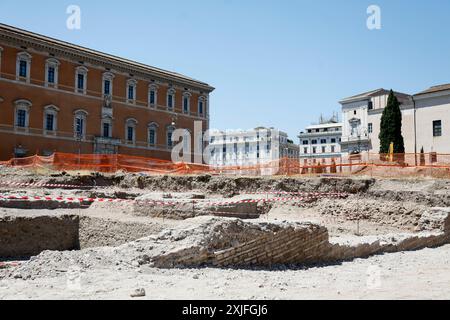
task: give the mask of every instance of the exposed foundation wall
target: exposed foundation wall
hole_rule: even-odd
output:
[[[248,266],[271,267],[275,265],[287,265],[291,264],[304,265],[319,263],[325,263],[349,260],[356,258],[364,258],[376,254],[391,252],[407,251],[442,245],[450,242],[450,208],[434,208],[425,213],[420,225],[424,231],[416,233],[395,234],[383,236],[351,237],[344,239],[330,239],[326,228],[318,225],[308,223],[286,226],[281,229],[262,232],[251,240],[241,241],[236,245],[214,249],[207,246],[196,246],[188,247],[184,246],[179,250],[175,250],[167,254],[163,253],[149,259],[153,266],[167,268],[183,266],[193,267],[203,265],[211,265],[219,267],[243,267]]]
[[[45,250],[74,250],[79,249],[79,216],[65,215],[59,216],[38,216],[34,217],[30,216],[0,216],[0,258],[13,258],[34,256]]]

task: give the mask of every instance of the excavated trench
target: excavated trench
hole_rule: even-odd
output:
[[[96,210],[87,203],[50,201],[0,201],[0,207],[9,208],[0,213],[0,259],[17,259],[35,256],[46,250],[63,252],[105,247],[115,248],[125,246],[137,240],[156,235],[165,230],[170,233],[172,229],[151,219],[162,218],[188,222],[190,231],[177,231],[177,234],[188,234],[198,227],[196,246],[176,246],[182,237],[157,237],[158,241],[149,241],[149,247],[157,247],[163,242],[169,249],[162,249],[154,257],[138,255],[143,262],[162,267],[179,266],[194,266],[206,264],[221,266],[256,264],[269,265],[273,263],[295,263],[339,260],[377,253],[435,245],[448,241],[448,218],[443,216],[437,226],[427,230],[426,226],[434,223],[434,216],[426,218],[432,207],[450,207],[450,181],[381,181],[373,179],[329,178],[300,179],[290,178],[279,179],[218,177],[205,175],[180,177],[166,176],[149,176],[134,174],[113,175],[71,176],[62,175],[48,178],[47,183],[57,183],[114,187],[115,190],[89,188],[74,191],[78,196],[91,197],[114,197],[122,199],[140,199],[126,208],[129,216],[149,220],[145,222],[129,221],[83,214],[83,209]],[[326,225],[307,224],[279,226],[259,225],[266,214],[270,214],[281,205],[282,210],[291,206],[293,215],[314,215],[345,220],[365,220],[383,227],[393,227],[410,234],[392,242],[378,237],[367,239],[355,237],[355,244],[350,244],[330,241]],[[259,205],[255,203],[211,205],[211,199],[232,201],[251,198],[246,193],[266,191],[293,192],[338,192],[349,193],[346,199],[320,198],[316,200]],[[233,237],[241,240],[233,242],[232,236],[218,232],[226,246],[213,246],[208,242],[211,235],[201,229],[201,225],[192,225],[190,220],[216,215],[228,216],[244,219],[261,218],[253,223],[247,222],[240,225]],[[163,201],[184,197],[188,200],[175,206],[166,207],[151,203],[155,198],[156,190]],[[427,231],[434,232],[442,226],[444,234],[430,235],[420,233]],[[7,213],[10,208],[21,209],[21,213]],[[315,254],[302,255],[297,251],[308,252],[314,250]],[[262,230],[255,233],[255,223]],[[192,207],[192,199],[196,199],[196,206]]]

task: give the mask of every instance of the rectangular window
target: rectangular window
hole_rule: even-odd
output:
[[[331,143],[336,143],[336,139],[335,138],[331,138]]]
[[[373,103],[374,102],[370,101],[368,103],[368,110],[372,110],[373,108]]]
[[[435,120],[437,121],[433,121],[433,137],[437,137],[442,136],[442,124],[441,120]]]
[[[127,140],[130,141],[134,141],[134,127],[130,127],[130,125],[127,129]]]
[[[173,108],[173,95],[169,95],[168,98],[168,108],[171,109]]]
[[[22,77],[27,77],[27,70],[28,66],[27,65],[27,61],[23,60],[20,61],[19,70],[19,76]]]
[[[334,153],[335,151],[335,146],[331,146],[331,152]]]
[[[110,131],[110,127],[109,123],[103,123],[103,137],[109,137]]]
[[[111,84],[110,80],[105,80],[104,83],[104,94],[106,95],[110,95]]]
[[[26,111],[24,110],[19,109],[17,112],[17,121],[16,125],[19,127],[26,127]]]
[[[172,142],[173,144],[172,139],[172,132],[168,132],[168,146],[171,147],[172,147]]]
[[[307,154],[308,152],[308,148],[304,148],[304,154]]]
[[[317,147],[313,147],[313,152],[311,153],[316,154],[317,152]]]
[[[185,97],[183,100],[183,109],[185,113],[188,113],[188,98]]]
[[[77,81],[77,86],[78,90],[84,90],[84,75],[82,74],[78,74]]]
[[[250,145],[249,142],[246,142],[245,145],[245,153],[249,153],[250,149]]]
[[[49,131],[53,131],[54,129],[54,115],[52,114],[47,114],[46,117],[46,130]]]
[[[326,144],[327,142],[327,140],[325,139],[321,139],[321,144]]]
[[[368,123],[368,133],[373,133],[373,124],[372,123]]]
[[[155,131],[154,129],[150,129],[149,132],[149,143],[152,145],[154,145],[156,140],[155,139]]]
[[[134,100],[134,86],[131,86],[131,84],[128,88],[128,100]]]
[[[77,118],[76,121],[76,132],[78,136],[82,136],[83,134],[83,119],[81,118]]]
[[[317,144],[317,140],[313,140],[312,139],[311,144],[316,145]]]
[[[55,68],[53,67],[48,67],[48,83],[53,84],[55,83]]]
[[[203,101],[200,101],[199,104],[199,114],[202,115],[203,113]]]
[[[155,103],[155,91],[151,90],[153,91],[150,91],[150,96],[149,100],[151,101],[149,101],[151,105],[154,105]]]
[[[322,147],[322,153],[326,153],[326,147]]]
[[[303,140],[303,145],[308,145],[309,141],[307,140]]]
[[[78,136],[82,136],[83,134],[83,119],[79,118],[78,117],[75,124],[75,130]]]

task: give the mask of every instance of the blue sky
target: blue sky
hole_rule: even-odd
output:
[[[12,25],[88,47],[187,75],[209,83],[217,88],[211,97],[211,126],[218,129],[249,128],[261,125],[273,126],[286,131],[297,141],[296,134],[306,126],[317,120],[321,113],[327,115],[340,110],[339,99],[362,92],[382,87],[408,93],[415,93],[433,85],[450,82],[450,25],[447,20],[450,13],[450,1],[439,0],[427,1],[387,0],[304,1],[230,0],[139,1],[135,0],[121,1],[84,0],[22,1],[20,6],[13,0],[2,0],[0,4],[0,22]],[[72,4],[80,6],[82,13],[81,30],[67,30],[66,25],[66,7]],[[367,30],[367,7],[373,3],[381,8],[382,30]]]

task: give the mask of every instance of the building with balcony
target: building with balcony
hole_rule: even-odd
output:
[[[378,136],[380,132],[380,126],[382,113],[387,104],[387,100],[389,95],[390,90],[378,89],[349,97],[340,101],[342,108],[342,128],[341,151],[344,153],[353,154],[368,151],[378,153],[380,148],[380,144]],[[393,92],[400,102],[403,121],[402,132],[405,142],[405,149],[409,152],[414,152],[414,139],[412,135],[413,122],[412,111],[413,107],[410,95],[398,92]]]
[[[298,160],[299,152],[298,146],[288,139],[288,134],[273,128],[258,127],[250,130],[235,130],[221,131],[217,130],[209,132],[209,143],[210,157],[209,164],[215,167],[226,166],[252,166],[265,163],[285,157]]]
[[[194,132],[194,122],[201,121],[203,132],[209,128],[209,109],[210,93],[215,89],[205,83],[174,72],[167,71],[9,26],[0,23],[0,138],[2,142],[0,149],[0,160],[37,154],[49,155],[56,151],[71,153],[117,153],[165,159],[171,159],[172,134],[175,129],[182,128]]]
[[[337,117],[333,116],[330,120],[325,120],[321,119],[320,123],[308,126],[300,133],[298,137],[300,140],[300,159],[311,158],[337,158],[341,157],[341,148],[340,146],[342,134],[342,123],[338,123]]]

